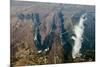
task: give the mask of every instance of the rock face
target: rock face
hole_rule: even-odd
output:
[[[80,12],[81,14],[81,10],[85,9],[87,13],[88,9],[90,11],[94,11],[94,7],[92,8],[89,6],[71,5],[53,4],[45,4],[45,5],[41,3],[36,3],[34,6],[33,3],[23,2],[14,2],[11,6],[11,25],[10,23],[11,29],[11,62],[11,66],[17,66],[34,65],[51,64],[68,63],[76,62],[93,61],[95,60],[95,51],[94,49],[90,50],[82,50],[83,55],[74,59],[72,57],[72,50],[74,41],[70,39],[73,34],[73,32],[72,30],[74,25],[77,24],[78,21],[76,20],[79,18],[76,14]],[[39,53],[37,52],[41,50],[43,52]],[[94,45],[94,37],[92,40]],[[38,19],[34,19],[35,16]],[[27,6],[23,6],[26,4],[27,4]],[[37,16],[35,15],[33,14],[37,14]],[[20,6],[16,5],[19,4]],[[65,7],[68,6],[67,8]],[[38,43],[39,45],[36,44]],[[38,42],[39,40],[39,44]],[[48,48],[49,46],[49,50]],[[75,8],[77,9],[74,9]],[[84,47],[85,49],[85,46]]]

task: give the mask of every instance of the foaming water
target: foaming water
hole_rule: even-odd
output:
[[[72,57],[74,58],[82,56],[81,55],[80,50],[82,45],[83,37],[84,30],[85,26],[84,28],[84,22],[88,19],[86,17],[86,13],[84,14],[80,17],[79,23],[75,25],[73,30],[75,35],[76,36],[72,36],[73,41],[74,39],[74,44],[72,52]]]

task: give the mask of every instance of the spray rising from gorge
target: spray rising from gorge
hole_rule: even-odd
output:
[[[74,25],[73,31],[74,31],[75,36],[72,36],[73,41],[74,39],[74,44],[72,52],[72,57],[74,58],[82,56],[81,55],[80,50],[82,46],[83,37],[84,29],[84,27],[85,29],[84,24],[87,19],[86,16],[87,14],[86,13],[81,16],[78,24]]]

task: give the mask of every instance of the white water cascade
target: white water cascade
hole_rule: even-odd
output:
[[[74,43],[72,51],[72,57],[74,58],[82,56],[81,55],[80,51],[82,44],[83,39],[84,27],[84,23],[87,19],[86,16],[87,14],[86,13],[81,16],[78,24],[74,25],[73,31],[75,35],[76,36],[72,36],[72,38],[74,41]]]

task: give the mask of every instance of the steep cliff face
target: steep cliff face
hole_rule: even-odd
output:
[[[49,64],[53,64],[75,62],[94,61],[95,59],[95,46],[94,48],[95,42],[95,35],[93,34],[91,34],[93,37],[90,36],[88,32],[89,29],[91,33],[95,33],[95,26],[94,21],[95,19],[93,14],[93,18],[90,17],[91,13],[88,16],[89,21],[86,21],[86,24],[84,24],[86,27],[85,32],[83,35],[87,37],[87,39],[86,40],[84,36],[83,38],[84,38],[82,45],[82,49],[80,49],[80,51],[82,54],[82,56],[78,57],[77,56],[74,60],[72,57],[72,49],[74,45],[75,41],[70,38],[73,36],[75,37],[77,35],[75,35],[73,30],[75,25],[77,25],[79,22],[80,17],[83,13],[80,12],[83,10],[85,10],[85,12],[94,12],[94,7],[92,8],[89,6],[72,5],[52,4],[46,4],[38,3],[34,5],[28,5],[31,3],[27,3],[27,5],[28,6],[23,6],[23,4],[19,3],[17,3],[22,5],[18,6],[17,4],[13,4],[15,5],[11,7],[11,45],[11,64],[12,66],[29,65]],[[37,52],[41,50],[41,54]],[[88,26],[86,26],[90,24],[92,25]],[[38,16],[35,15],[36,14],[38,14]],[[89,39],[88,42],[87,41],[88,38]],[[90,23],[91,21],[92,23],[92,24]],[[88,44],[89,46],[86,45]],[[34,15],[34,17],[32,16]],[[33,18],[35,17],[35,19]],[[91,47],[90,45],[91,43]],[[49,46],[49,50],[48,48]],[[40,45],[37,45],[38,44]]]
[[[37,25],[33,25],[34,22],[32,20],[29,19],[29,20],[26,20],[24,16],[21,16],[22,14],[20,14],[19,12],[20,16],[16,16],[16,12],[15,15],[13,17],[11,17],[12,20],[11,20],[11,65],[17,66],[18,65],[56,64],[56,63],[63,63],[63,60],[64,60],[64,55],[63,55],[63,47],[61,46],[61,44],[60,44],[61,42],[60,42],[60,38],[58,34],[55,33],[50,34],[50,36],[49,36],[49,33],[50,31],[49,31],[49,28],[51,30],[52,29],[52,23],[48,21],[48,23],[47,23],[49,25],[48,23],[50,23],[51,25],[46,27],[45,24],[44,24],[45,22],[44,22],[39,26],[39,29],[40,29],[40,35],[41,35],[41,38],[42,40],[41,40],[42,47],[40,47],[38,46],[36,47],[36,45],[34,39],[35,38],[35,33],[37,34],[35,30],[35,27],[32,27]],[[44,51],[42,54],[39,54],[37,53],[38,51],[37,47],[42,48],[43,49],[43,47],[45,47],[48,46],[48,44],[52,45],[52,46],[50,46],[50,49],[46,55]],[[47,17],[50,17],[48,16],[46,17],[46,20],[47,20]],[[52,37],[50,37],[51,35],[54,35]],[[52,40],[53,39],[54,42],[51,41],[50,40]],[[21,16],[21,18],[17,18]],[[26,15],[24,12],[23,15],[25,14]],[[53,21],[53,19],[50,20]],[[50,15],[51,13],[49,14]],[[45,31],[47,31],[45,32]],[[53,17],[53,16],[52,16]],[[41,18],[40,18],[41,19]],[[49,18],[50,19],[50,18]],[[44,42],[43,42],[44,41]],[[50,42],[49,41],[50,41]]]

